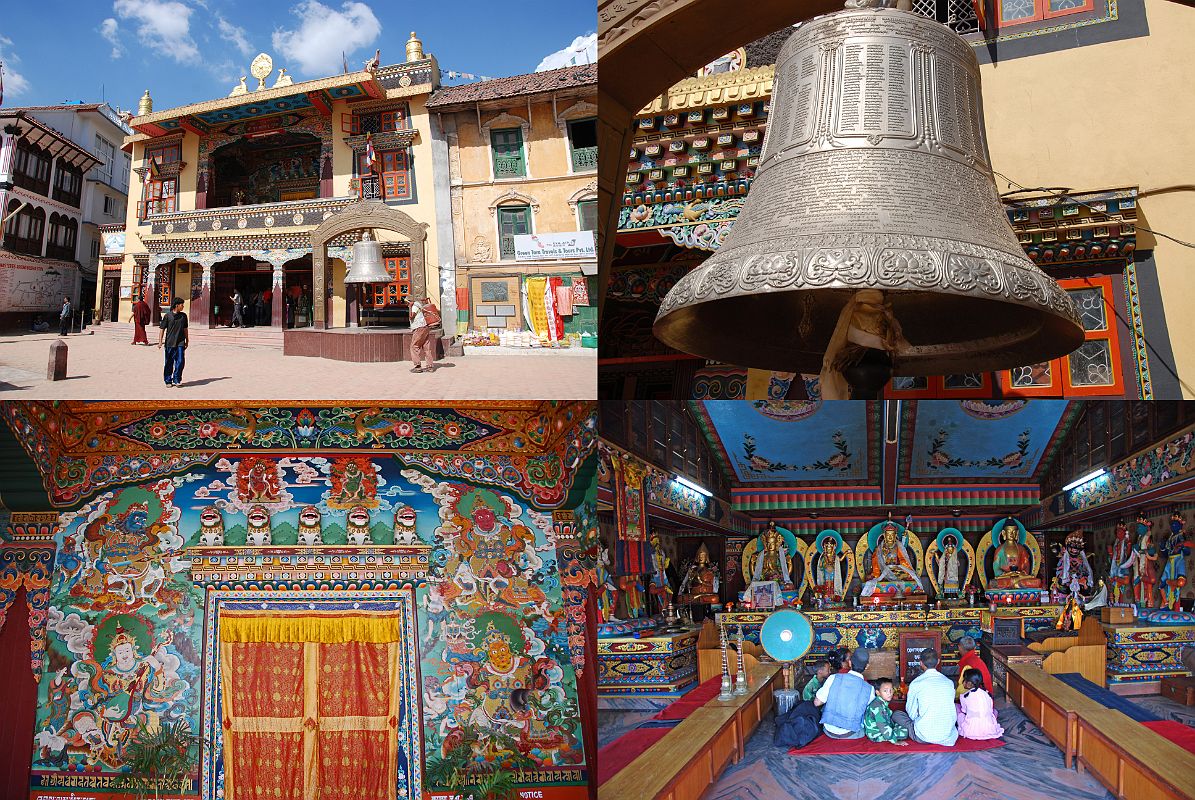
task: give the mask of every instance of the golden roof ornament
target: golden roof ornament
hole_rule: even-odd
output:
[[[248,90],[246,84],[246,76],[240,76],[240,81],[238,85],[234,87],[228,96],[231,97],[247,94]]]
[[[250,65],[250,74],[259,80],[259,84],[254,91],[260,91],[266,89],[265,80],[273,71],[273,62],[270,56],[264,52],[258,54],[253,60]]]
[[[272,88],[276,88],[280,87],[293,85],[293,81],[292,77],[286,74],[286,68],[279,68],[279,72],[277,80]]]
[[[406,58],[407,62],[421,61],[425,59],[422,43],[417,37],[415,32],[412,31],[409,39],[406,44]]]
[[[146,89],[139,102],[138,109],[138,115],[140,116],[152,113],[153,107],[153,102],[148,89]]]

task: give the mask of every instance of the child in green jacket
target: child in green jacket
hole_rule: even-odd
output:
[[[893,722],[893,716],[889,704],[894,694],[894,684],[890,678],[880,678],[874,682],[876,694],[866,709],[863,719],[863,729],[868,739],[875,742],[889,742],[903,747],[908,744],[909,731],[903,726]]]

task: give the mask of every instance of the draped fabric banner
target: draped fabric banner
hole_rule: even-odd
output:
[[[611,451],[610,456],[614,479],[614,497],[619,538],[616,543],[614,573],[621,575],[639,575],[650,571],[650,556],[647,527],[647,497],[644,484],[648,469],[646,465],[636,459]]]
[[[259,800],[264,797],[303,800],[351,797],[363,800],[396,800],[397,736],[401,714],[399,652],[402,630],[398,616],[377,614],[310,614],[299,617],[225,611],[221,618],[220,647],[225,763],[225,796],[227,800]]]
[[[40,678],[43,671],[44,657],[47,643],[45,626],[50,598],[50,576],[55,554],[54,545],[17,543],[0,544],[0,630],[4,627],[7,613],[20,588],[24,586],[28,613],[30,636],[30,663],[35,679]]]

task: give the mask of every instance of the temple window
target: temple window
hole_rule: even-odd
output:
[[[146,162],[153,161],[159,166],[170,163],[176,162],[181,159],[181,145],[177,142],[172,144],[151,149],[146,148],[145,155]]]
[[[570,149],[571,163],[573,172],[591,171],[597,169],[597,144],[596,119],[585,119],[568,122],[568,137]]]
[[[1001,27],[1051,19],[1053,18],[1093,10],[1093,0],[999,0],[999,18]]]
[[[49,154],[37,147],[21,140],[17,143],[13,173],[13,183],[18,186],[40,195],[49,196],[50,184],[50,175],[52,162]]]
[[[407,306],[407,298],[410,293],[410,256],[399,256],[397,257],[384,257],[383,262],[387,271],[392,276],[392,282],[385,284],[374,284],[369,287],[372,293],[371,304],[376,309],[403,307]]]
[[[412,199],[412,184],[410,178],[410,164],[409,149],[381,151],[375,152],[375,162],[372,169],[367,165],[365,153],[358,153],[357,157],[360,180],[359,194],[364,199],[374,199],[390,201]]]
[[[515,256],[514,236],[532,233],[531,221],[532,217],[530,205],[504,205],[497,208],[497,215],[500,245],[500,258],[504,260],[513,260]]]
[[[81,197],[82,175],[80,170],[60,159],[55,173],[53,198],[58,201],[79,208]]]
[[[597,203],[596,199],[578,201],[577,206],[578,230],[583,231],[597,231]]]
[[[526,177],[526,168],[523,147],[522,129],[518,128],[492,130],[490,134],[493,163],[493,171],[495,179]]]
[[[346,114],[342,120],[342,132],[352,135],[363,135],[369,133],[374,134],[409,129],[409,116],[405,107],[388,111]]]
[[[143,201],[138,204],[138,217],[142,219],[155,214],[170,213],[176,211],[177,177],[157,179],[150,179],[145,182],[143,188]]]
[[[314,199],[320,197],[322,143],[318,137],[305,131],[289,131],[257,139],[240,139],[213,150],[210,158],[211,172],[206,206],[213,208]]]

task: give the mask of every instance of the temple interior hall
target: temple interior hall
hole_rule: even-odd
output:
[[[1188,577],[1195,568],[1195,403],[1043,399],[833,401],[772,399],[600,402],[597,480],[597,673],[598,797],[724,800],[744,798],[1083,798],[1186,798],[1195,796],[1195,591]]]

